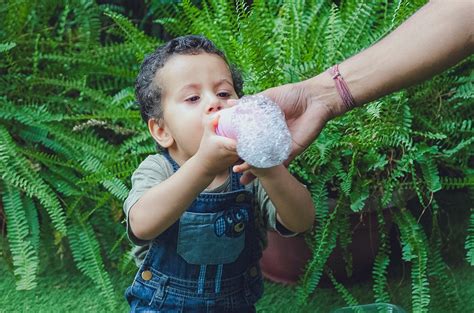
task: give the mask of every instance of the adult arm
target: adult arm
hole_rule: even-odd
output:
[[[431,77],[457,63],[474,52],[474,1],[466,0],[445,1],[441,0],[433,1],[428,3],[387,36],[375,44],[341,63],[338,69],[346,82],[358,106]],[[263,94],[273,99],[284,110],[293,141],[292,151],[287,163],[309,146],[319,134],[327,121],[346,112],[347,108],[343,105],[342,100],[335,87],[335,83],[329,73],[324,72],[312,78],[298,83],[283,85],[265,90]],[[244,172],[250,167],[245,163],[234,167],[235,172]],[[252,178],[249,172],[241,178],[243,183],[248,183]]]
[[[415,84],[431,77],[454,65],[474,52],[474,1],[468,0],[447,1],[439,0],[429,2],[391,33],[377,43],[340,64],[339,69],[358,105],[362,105],[390,93]],[[318,95],[315,91],[323,85],[325,89],[331,90],[332,102],[336,104],[332,110],[334,115],[340,115],[346,111],[340,100],[334,92],[334,83],[330,81],[326,72],[308,81],[311,97],[318,102]]]

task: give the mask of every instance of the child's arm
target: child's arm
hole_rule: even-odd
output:
[[[269,198],[275,207],[277,212],[277,218],[279,222],[289,230],[297,233],[306,231],[313,226],[315,215],[315,211],[309,191],[299,182],[293,177],[283,165],[279,165],[268,169],[252,168],[251,172],[258,177]]]
[[[155,238],[174,223],[178,219],[194,200],[213,180],[217,175],[237,161],[238,157],[236,152],[235,141],[231,139],[215,135],[211,124],[205,131],[199,149],[196,154],[185,162],[176,173],[164,181],[146,191],[143,195],[131,208],[129,214],[129,222],[133,235],[139,239],[144,240],[150,240]]]
[[[130,228],[136,238],[143,240],[150,240],[156,237],[174,223],[178,219],[197,196],[210,184],[214,177],[208,174],[200,165],[196,158],[192,158],[185,162],[176,173],[161,183],[148,190],[130,209],[129,218]]]

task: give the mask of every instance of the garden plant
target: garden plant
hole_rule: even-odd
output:
[[[98,4],[88,1],[9,1],[0,10],[0,224],[2,244],[1,255],[15,273],[17,290],[35,289],[40,263],[72,263],[95,284],[107,307],[114,308],[118,302],[110,275],[111,267],[131,278],[134,269],[123,221],[122,204],[128,193],[131,173],[146,156],[157,151],[140,118],[134,95],[134,82],[141,60],[164,40],[144,31],[146,22],[131,21],[123,7],[117,4]],[[462,310],[463,303],[458,295],[442,252],[444,243],[439,206],[434,195],[441,190],[461,189],[474,201],[472,158],[473,146],[473,61],[471,57],[456,66],[426,82],[375,101],[329,122],[314,143],[291,163],[290,170],[310,188],[316,211],[315,228],[305,236],[313,254],[296,289],[297,302],[302,306],[317,289],[322,276],[326,271],[348,306],[359,302],[327,269],[327,259],[337,244],[341,245],[349,276],[352,268],[351,253],[347,248],[351,241],[349,215],[363,213],[367,201],[375,201],[380,241],[372,272],[374,302],[391,302],[388,281],[392,236],[397,235],[402,247],[402,260],[410,265],[411,287],[411,312],[426,312],[434,306],[450,311]],[[310,78],[376,42],[413,14],[426,1],[308,1],[236,1],[224,0],[190,1],[148,4],[147,21],[174,36],[192,33],[206,35],[243,71],[245,94],[252,94],[274,86]],[[464,261],[474,267],[474,213],[471,209],[465,243]],[[412,194],[423,209],[420,213],[407,209],[406,199],[393,194]],[[389,232],[385,226],[383,209],[389,206],[397,232]],[[335,210],[328,209],[328,198],[336,199]],[[419,222],[429,216],[429,224]]]

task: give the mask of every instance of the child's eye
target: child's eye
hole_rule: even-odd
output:
[[[195,102],[199,100],[199,96],[193,96],[188,98],[184,101],[191,102]]]
[[[232,95],[228,92],[221,92],[217,94],[219,97],[226,98],[230,97]]]

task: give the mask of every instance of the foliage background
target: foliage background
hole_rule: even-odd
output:
[[[143,57],[168,37],[189,33],[201,33],[212,39],[244,73],[245,93],[253,93],[280,84],[306,79],[371,45],[411,15],[425,1],[255,1],[251,4],[244,1],[144,2],[142,7],[129,11],[125,3],[109,1],[105,4],[86,1],[18,1],[8,1],[0,9],[0,170],[2,256],[15,275],[17,290],[35,289],[41,264],[63,267],[73,264],[96,285],[106,307],[116,308],[117,297],[110,273],[114,269],[131,278],[134,269],[123,227],[122,203],[128,192],[130,175],[146,155],[155,152],[154,145],[139,117],[133,94],[134,79]],[[411,310],[422,313],[434,305],[449,309],[462,307],[462,303],[454,285],[443,256],[450,239],[434,194],[441,190],[460,189],[473,195],[472,140],[472,57],[428,82],[388,96],[330,122],[312,146],[291,165],[290,169],[310,187],[317,210],[316,228],[307,238],[314,254],[296,291],[298,302],[302,305],[314,291],[327,268],[326,261],[337,243],[342,246],[349,273],[352,262],[349,247],[352,234],[348,220],[351,214],[363,214],[368,199],[376,199],[381,242],[373,271],[373,293],[375,302],[391,302],[388,281],[394,234],[385,230],[382,208],[395,201],[393,215],[403,254],[397,259],[411,265]],[[463,234],[465,246],[464,261],[474,265],[474,214],[471,209],[468,229]],[[405,198],[393,198],[393,193],[404,190],[413,192],[422,209],[416,211],[407,209]],[[334,280],[335,287],[349,306],[357,302],[344,285]],[[337,199],[337,209],[329,211],[328,197]]]

